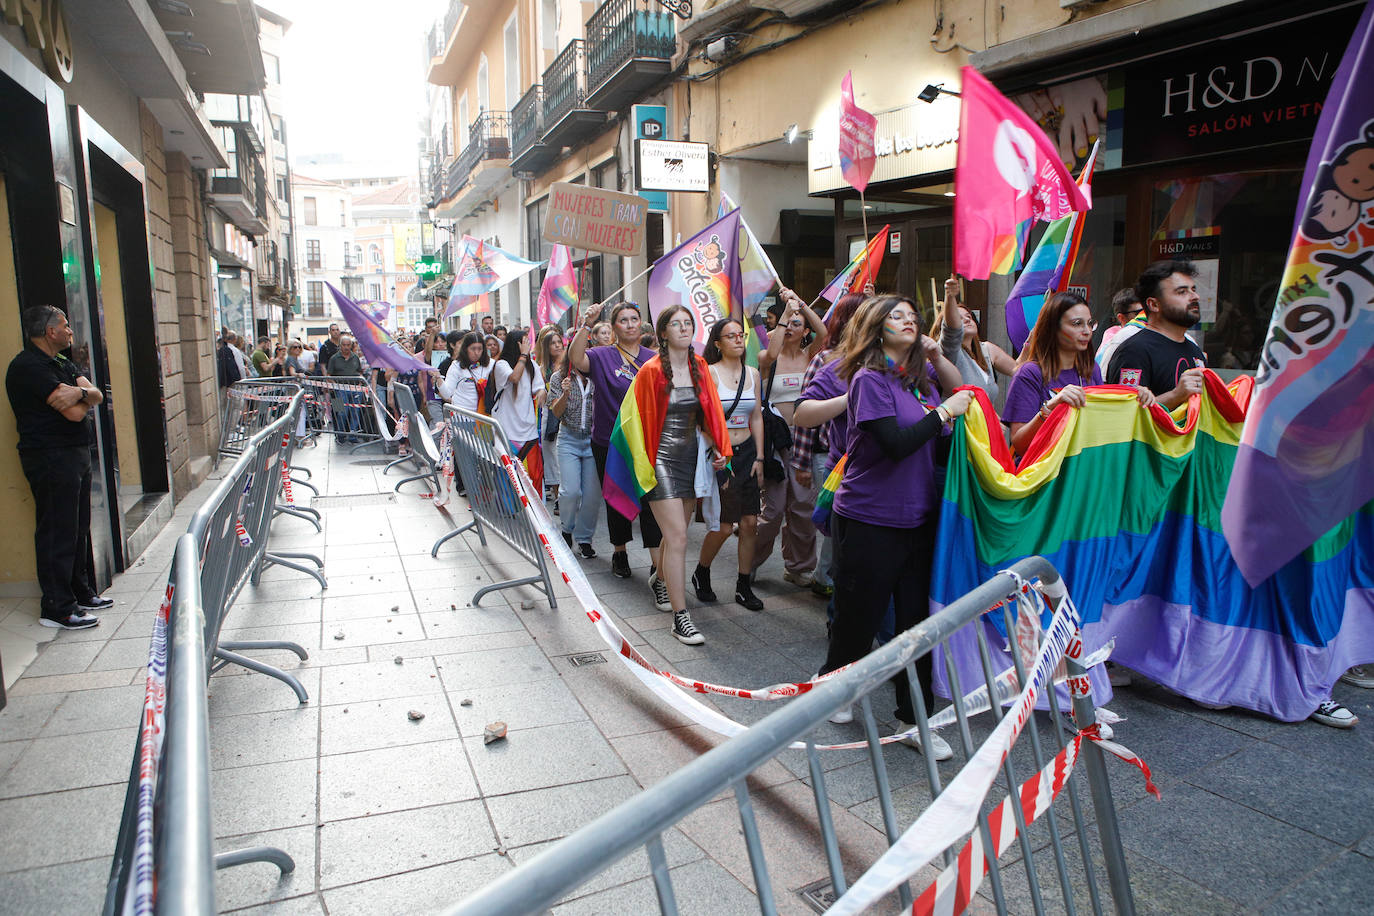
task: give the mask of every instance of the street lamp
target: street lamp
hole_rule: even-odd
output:
[[[945,89],[943,83],[936,84],[927,84],[924,89],[919,92],[917,96],[918,99],[929,104],[934,102],[940,94],[945,94],[957,97],[961,97],[961,93],[953,90]]]

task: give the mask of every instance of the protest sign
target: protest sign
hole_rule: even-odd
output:
[[[551,186],[542,238],[552,243],[566,245],[571,248],[596,251],[625,256],[641,255],[644,248],[644,234],[648,203],[644,198],[634,195],[560,182]]]

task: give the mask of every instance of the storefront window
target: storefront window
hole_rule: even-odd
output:
[[[1155,181],[1152,197],[1150,260],[1178,257],[1191,259],[1199,269],[1197,283],[1202,305],[1201,342],[1211,368],[1254,371],[1276,298],[1278,282],[1283,273],[1302,174],[1296,169],[1217,174]]]

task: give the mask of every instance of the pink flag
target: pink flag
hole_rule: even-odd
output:
[[[539,293],[537,303],[538,326],[542,327],[558,321],[566,312],[578,303],[578,288],[568,245],[555,244],[551,253],[547,272]]]
[[[874,169],[876,159],[874,144],[876,117],[855,105],[852,84],[852,70],[842,79],[838,150],[843,178],[862,195],[865,190]]]
[[[1090,202],[1064,166],[1053,143],[1027,114],[1006,98],[972,67],[962,67],[962,104],[956,172],[955,227],[955,271],[969,279],[988,279],[994,263],[1009,264],[1014,260],[1006,256],[1020,237],[1019,227],[1031,220],[1056,220],[1072,212],[1089,210]]]

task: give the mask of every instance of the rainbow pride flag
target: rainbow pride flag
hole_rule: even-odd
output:
[[[1080,243],[1087,211],[1071,211],[1068,215],[1050,222],[1008,297],[1005,309],[1006,328],[1013,347],[1019,351],[1024,345],[1048,295],[1067,289]],[[1097,140],[1094,145],[1079,175],[1078,184],[1090,202],[1092,173],[1101,141]]]
[[[891,225],[885,225],[841,272],[834,277],[821,292],[819,296],[833,304],[841,297],[850,292],[860,292],[867,281],[876,280],[888,242]],[[824,318],[829,319],[831,310],[828,310]]]
[[[815,501],[812,517],[813,522],[818,530],[825,536],[830,536],[830,520],[833,514],[833,502],[843,477],[844,469],[847,463],[848,454],[844,453],[840,458],[823,483]]]
[[[1313,546],[1255,589],[1244,581],[1221,530],[1221,509],[1254,383],[1245,376],[1226,386],[1208,370],[1203,394],[1169,414],[1162,407],[1141,410],[1130,387],[1108,385],[1089,388],[1085,409],[1056,408],[1015,466],[994,410],[982,391],[956,428],[949,460],[932,588],[932,606],[945,606],[1016,560],[1035,553],[1047,557],[1063,575],[1084,622],[1084,644],[1089,653],[1115,637],[1114,659],[1192,700],[1251,709],[1285,721],[1305,720],[1349,666],[1374,661],[1374,502],[1325,532]],[[962,674],[982,676],[972,631],[950,648]],[[1099,668],[1098,675],[1099,705],[1111,695]],[[984,619],[1000,628],[1000,614]]]

